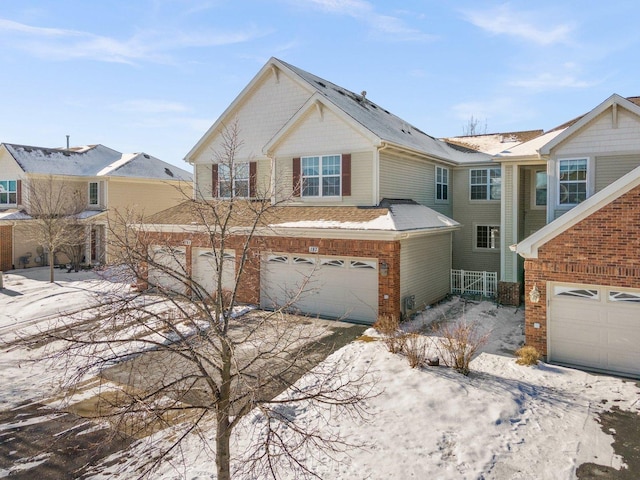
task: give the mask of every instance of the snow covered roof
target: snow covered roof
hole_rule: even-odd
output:
[[[510,148],[508,148],[498,153],[495,157],[498,160],[503,159],[507,159],[511,157],[537,156],[540,149],[549,142],[562,133],[566,129],[559,129],[557,130],[553,130],[523,143],[518,144]]]
[[[0,222],[14,221],[18,221],[31,220],[33,217],[21,210],[15,209],[9,209],[7,210],[0,211]],[[106,210],[85,210],[76,215],[76,219],[82,220],[95,217],[106,213]]]
[[[455,148],[443,141],[428,135],[411,124],[371,101],[364,95],[354,93],[335,84],[278,59],[271,59],[294,73],[348,115],[383,141],[388,142],[445,160],[460,163],[490,161],[490,157],[483,153],[469,150],[463,151]]]
[[[543,130],[524,131],[487,134],[450,137],[442,139],[447,142],[464,146],[474,150],[492,155],[494,155],[511,148],[524,142],[527,142],[543,134]]]
[[[404,231],[450,229],[459,227],[460,223],[427,207],[413,202],[388,200],[384,200],[381,207],[327,206],[283,206],[274,208],[263,216],[264,225],[273,228],[312,229],[338,229],[364,231]],[[151,216],[145,223],[159,225],[193,225],[202,223],[202,217],[195,212],[192,202],[185,202]],[[236,213],[232,219],[232,226],[239,227],[250,225],[253,220],[253,211],[249,210],[247,216]],[[237,212],[242,212],[242,208],[235,207]],[[222,205],[215,208],[224,208]]]
[[[21,210],[15,209],[4,210],[0,211],[0,222],[4,221],[25,220],[32,218]]]
[[[29,173],[76,176],[108,176],[131,177],[161,180],[177,180],[192,181],[192,175],[188,172],[144,153],[123,154],[102,145],[92,145],[68,148],[48,148],[4,143],[3,144],[25,173]]]

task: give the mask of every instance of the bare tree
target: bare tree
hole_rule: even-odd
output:
[[[110,229],[110,237],[121,254],[121,263],[150,293],[138,295],[116,294],[96,312],[84,313],[99,324],[94,329],[60,328],[49,334],[68,343],[58,359],[74,363],[74,374],[67,379],[74,384],[99,370],[101,376],[122,386],[101,410],[101,415],[112,420],[119,430],[138,436],[170,425],[182,428],[171,445],[156,452],[144,472],[148,474],[187,437],[215,426],[215,441],[211,448],[215,453],[218,480],[226,480],[232,477],[232,456],[241,458],[236,465],[245,473],[276,478],[285,469],[300,477],[316,476],[304,462],[309,449],[321,448],[328,456],[355,446],[348,440],[325,429],[326,425],[302,426],[290,412],[300,406],[317,409],[330,422],[341,411],[359,415],[367,415],[362,401],[374,395],[374,384],[367,373],[354,374],[346,365],[316,366],[325,353],[320,342],[325,334],[311,328],[307,320],[284,312],[306,286],[291,293],[290,302],[272,311],[255,311],[238,318],[237,297],[259,268],[262,232],[276,216],[281,206],[271,200],[271,186],[244,185],[245,173],[235,160],[241,145],[237,123],[222,131],[222,148],[215,158],[223,184],[225,199],[206,201],[196,195],[177,209],[187,229],[162,234],[126,215],[119,215],[119,225]],[[194,276],[186,251],[196,245],[209,249],[214,282]],[[240,452],[231,452],[232,433],[251,413],[260,419],[249,423],[256,429],[249,445]],[[304,373],[312,376],[314,380],[293,386]],[[227,278],[229,264],[234,277],[231,285]],[[235,251],[234,258],[224,254],[229,248]],[[208,435],[201,434],[201,440],[206,446]]]
[[[480,120],[476,118],[472,115],[465,126],[463,126],[463,136],[473,136],[485,134],[487,133],[487,122],[485,118],[484,127],[480,124]]]
[[[54,282],[54,270],[56,254],[66,248],[71,254],[78,251],[84,243],[85,237],[80,215],[87,207],[87,197],[85,189],[79,188],[77,184],[50,175],[44,178],[31,179],[25,182],[26,197],[25,208],[32,220],[25,222],[26,229],[31,240],[41,245],[48,254],[48,261],[50,269],[50,282]]]

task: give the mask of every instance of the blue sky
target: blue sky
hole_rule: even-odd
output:
[[[435,137],[460,135],[472,116],[479,121],[479,129],[488,133],[541,128],[546,130],[588,111],[615,92],[623,96],[640,95],[639,72],[640,33],[636,1],[468,1],[264,0],[125,0],[99,1],[73,0],[2,1],[0,13],[0,56],[3,71],[0,77],[0,141],[50,147],[63,146],[69,133],[73,145],[100,143],[124,152],[143,151],[183,167],[182,158],[272,55],[351,90],[368,92],[367,97]]]

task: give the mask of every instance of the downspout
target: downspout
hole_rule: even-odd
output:
[[[274,205],[276,204],[276,192],[275,188],[276,180],[276,161],[275,156],[268,154],[267,155],[270,160],[271,169],[270,188],[271,204]]]
[[[389,148],[389,144],[386,142],[381,142],[381,146],[378,147],[376,151],[376,156],[374,160],[373,183],[373,205],[378,206],[380,202],[380,153],[385,150]]]

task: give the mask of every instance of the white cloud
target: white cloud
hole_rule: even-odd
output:
[[[408,41],[420,41],[431,40],[435,37],[408,26],[404,21],[397,17],[393,16],[380,14],[376,12],[374,6],[369,2],[362,0],[299,0],[294,4],[299,5],[305,2],[323,11],[329,13],[349,16],[367,24],[374,30],[379,33],[391,36],[397,40]]]
[[[156,31],[142,31],[127,39],[122,40],[81,31],[41,27],[36,27],[0,18],[0,45],[8,45],[36,56],[54,60],[88,59],[107,62],[132,63],[147,61],[166,63],[171,63],[169,52],[183,48],[198,47],[212,47],[246,42],[267,34],[268,32],[252,27],[239,31],[202,31],[198,32]]]
[[[570,42],[570,34],[573,30],[573,26],[567,24],[547,25],[550,23],[546,17],[538,16],[530,12],[514,12],[508,5],[503,5],[490,10],[465,11],[464,15],[469,22],[491,34],[513,36],[543,46]],[[537,16],[539,24],[534,23]]]

